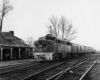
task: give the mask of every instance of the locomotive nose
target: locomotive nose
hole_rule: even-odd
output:
[[[41,51],[42,53],[42,51],[46,46],[45,42],[41,41],[39,41],[39,45],[38,45],[40,53]]]
[[[36,52],[47,52],[47,51],[50,51],[51,48],[50,48],[50,45],[52,45],[52,43],[50,41],[46,41],[46,40],[38,40],[37,42],[35,42]],[[50,48],[50,49],[49,49]]]

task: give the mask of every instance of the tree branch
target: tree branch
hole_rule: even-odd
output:
[[[49,20],[51,24],[51,29],[49,26],[49,33],[50,33],[56,37],[58,38],[59,36],[59,39],[61,35],[61,39],[72,40],[76,38],[77,37],[72,36],[75,35],[77,33],[76,29],[73,29],[73,27],[71,23],[69,23],[69,21],[65,18],[67,17],[61,16],[61,18],[59,19],[56,17],[52,16]]]
[[[8,3],[11,3],[7,0],[3,0],[3,3],[1,11],[0,9],[1,15],[1,22],[0,27],[0,31],[2,31],[3,19],[4,18],[6,14],[9,14],[7,13],[13,9],[13,7]]]

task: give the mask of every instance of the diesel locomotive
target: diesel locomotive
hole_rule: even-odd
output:
[[[93,53],[96,51],[94,49],[90,47],[84,46],[77,44],[65,41],[66,40],[62,40],[52,36],[49,34],[48,33],[45,37],[41,37],[37,40],[34,42],[34,58],[37,59],[52,60],[57,60],[65,58],[76,57],[78,57],[85,54]]]

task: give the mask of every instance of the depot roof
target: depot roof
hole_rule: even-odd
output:
[[[5,46],[9,47],[7,46],[12,47],[28,47],[32,48],[30,46],[26,44],[23,40],[15,36],[13,31],[9,31],[11,32],[0,32],[0,46]]]

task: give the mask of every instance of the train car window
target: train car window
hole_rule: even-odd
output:
[[[58,42],[59,43],[60,43],[59,39]]]
[[[67,45],[71,45],[71,43],[69,42],[67,42]]]
[[[60,44],[62,44],[62,41],[60,41]]]
[[[60,45],[60,41],[58,39],[57,41],[58,45]]]
[[[66,44],[66,42],[63,43]]]
[[[58,41],[57,39],[57,43],[60,43],[59,39]]]
[[[61,41],[58,42],[61,43]]]

